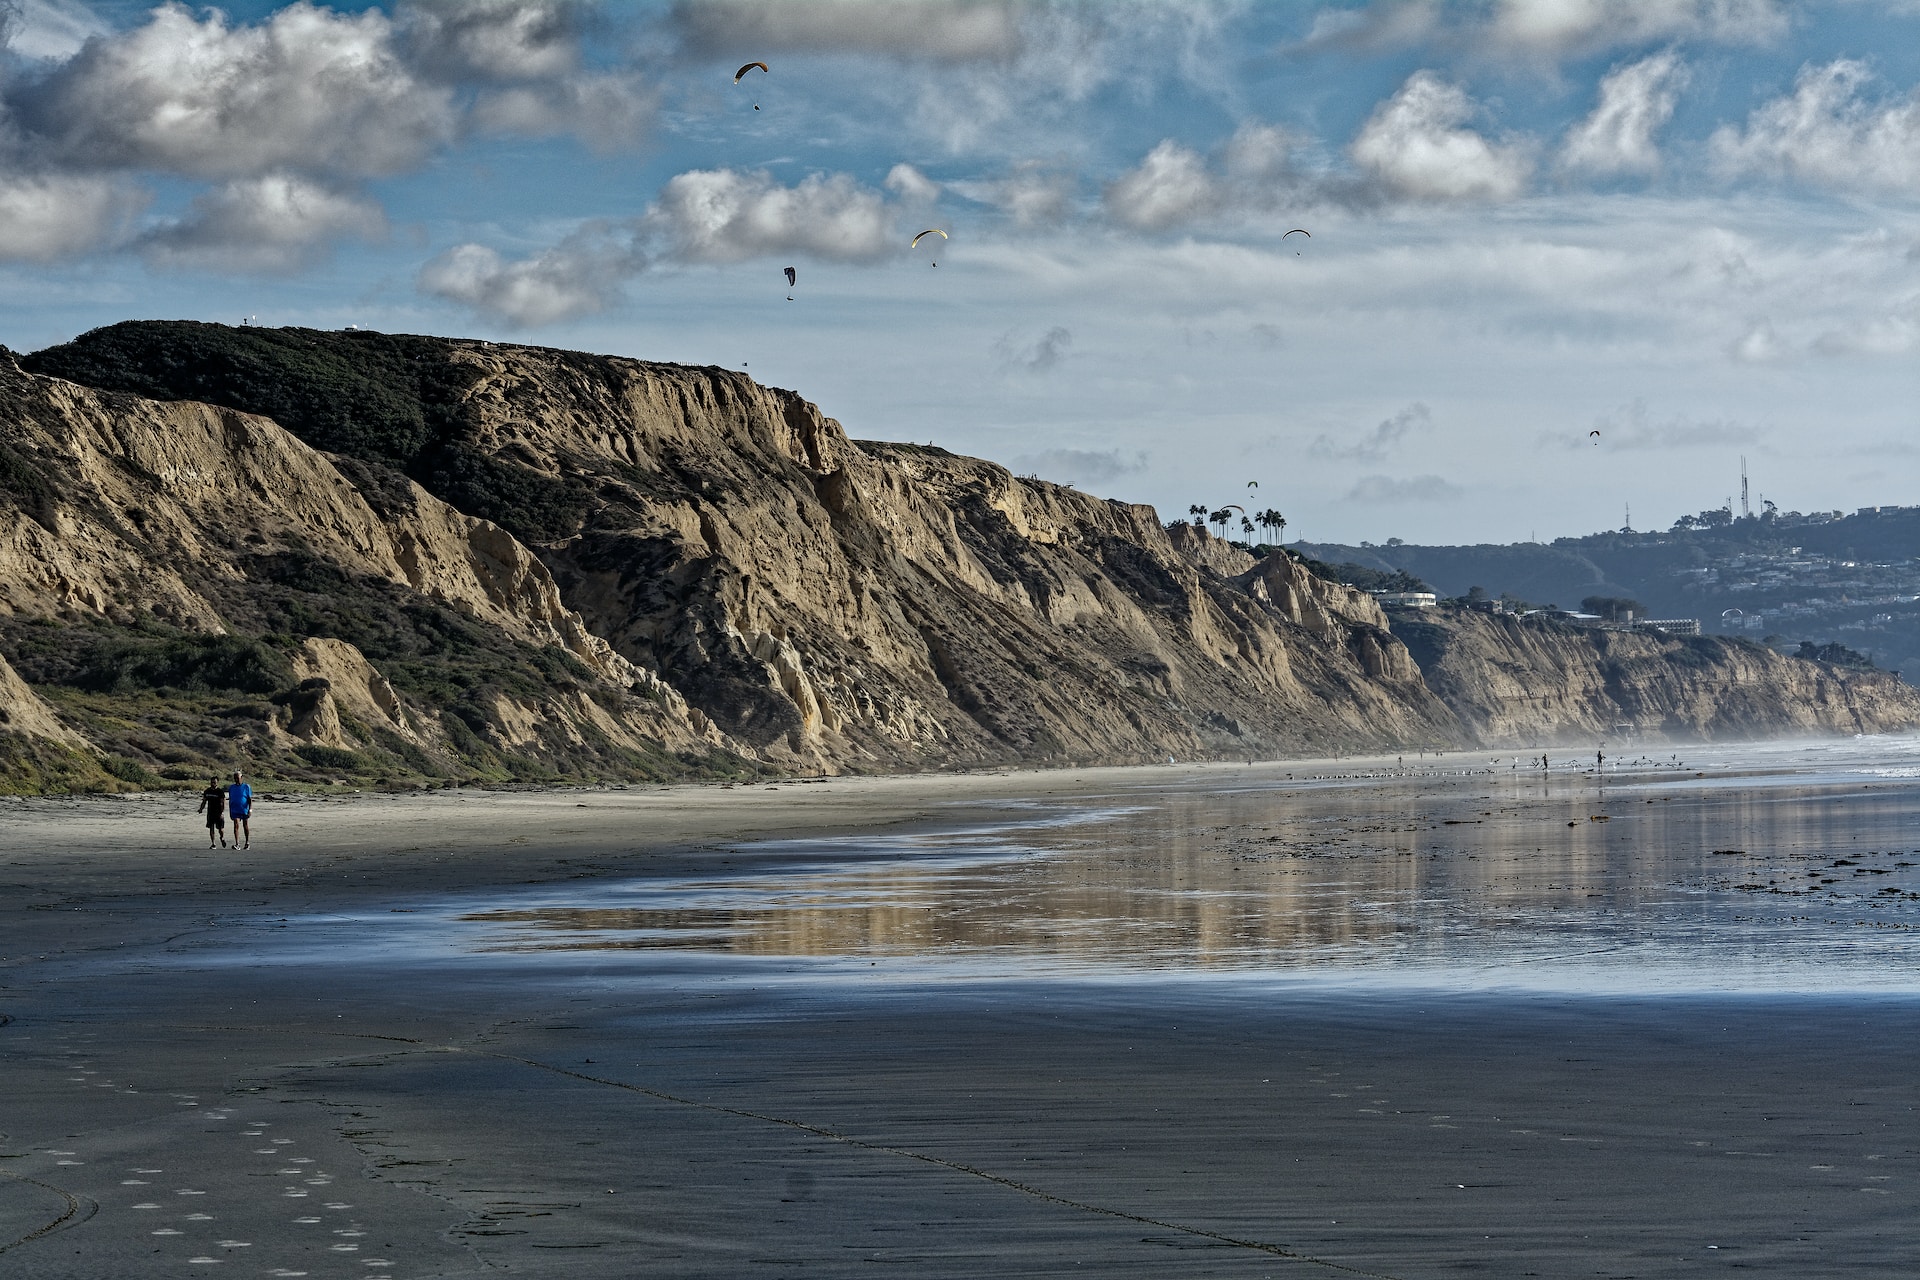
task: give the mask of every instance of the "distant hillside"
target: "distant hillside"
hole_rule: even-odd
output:
[[[1657,533],[1610,532],[1540,543],[1467,546],[1297,544],[1296,551],[1323,561],[1349,561],[1376,570],[1403,570],[1426,580],[1445,596],[1462,596],[1474,585],[1532,602],[1574,608],[1589,595],[1640,600],[1654,617],[1698,617],[1706,630],[1758,639],[1775,636],[1780,647],[1837,642],[1871,655],[1880,666],[1920,676],[1920,507],[1899,507],[1841,515],[1767,515]]]

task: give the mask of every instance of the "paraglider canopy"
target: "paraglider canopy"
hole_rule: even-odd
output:
[[[785,278],[791,288],[796,282],[796,268],[789,266],[784,269]]]
[[[1301,228],[1294,228],[1283,234],[1282,240],[1293,234],[1301,234],[1311,238],[1310,232]]]
[[[1598,429],[1590,431],[1590,438],[1593,444],[1597,447],[1601,439],[1601,433]]]
[[[770,73],[767,64],[755,60],[740,67],[733,78],[733,83],[738,84],[748,71],[757,68],[764,73]]]
[[[937,235],[944,241],[949,238],[944,230],[937,228],[931,228],[918,233],[913,239],[910,247],[916,248],[922,240],[929,236]],[[931,266],[937,267],[938,263],[934,260],[930,262]]]

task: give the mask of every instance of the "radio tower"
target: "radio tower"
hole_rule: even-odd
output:
[[[1750,518],[1749,490],[1746,460],[1742,455],[1741,460],[1741,483],[1740,490],[1741,512],[1742,518]]]

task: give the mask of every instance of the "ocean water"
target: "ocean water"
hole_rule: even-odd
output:
[[[592,959],[601,976],[693,966],[740,969],[771,981],[927,982],[954,979],[1220,983],[1609,994],[1916,992],[1920,981],[1920,737],[1879,737],[1624,753],[1598,768],[1592,755],[1550,751],[1545,772],[1537,758],[1485,751],[1348,768],[1267,766],[1171,780],[1155,770],[1104,793],[1051,803],[1005,803],[989,819],[867,836],[745,842],[714,855],[715,869],[697,875],[574,882],[413,901],[383,911],[296,919],[279,952],[302,960],[383,952],[453,965],[527,965]]]

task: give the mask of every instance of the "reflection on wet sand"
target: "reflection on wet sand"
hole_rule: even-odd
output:
[[[1785,786],[1775,777],[1706,786],[1655,774],[1540,780],[1467,773],[1377,778],[1362,787],[1239,786],[1110,797],[1128,807],[1040,820],[1023,811],[995,830],[858,840],[773,842],[739,849],[741,857],[782,868],[730,878],[631,882],[584,900],[544,897],[464,912],[468,946],[484,951],[706,951],[749,957],[904,957],[1007,965],[1030,974],[1171,970],[1417,969],[1462,972],[1575,962],[1733,975],[1737,986],[1783,981],[1794,967],[1842,965],[1867,982],[1909,981],[1885,942],[1861,943],[1862,926],[1902,932],[1913,927],[1920,880],[1892,840],[1911,828],[1913,801],[1905,784],[1848,780]],[[1859,854],[1834,876],[1840,852]]]

